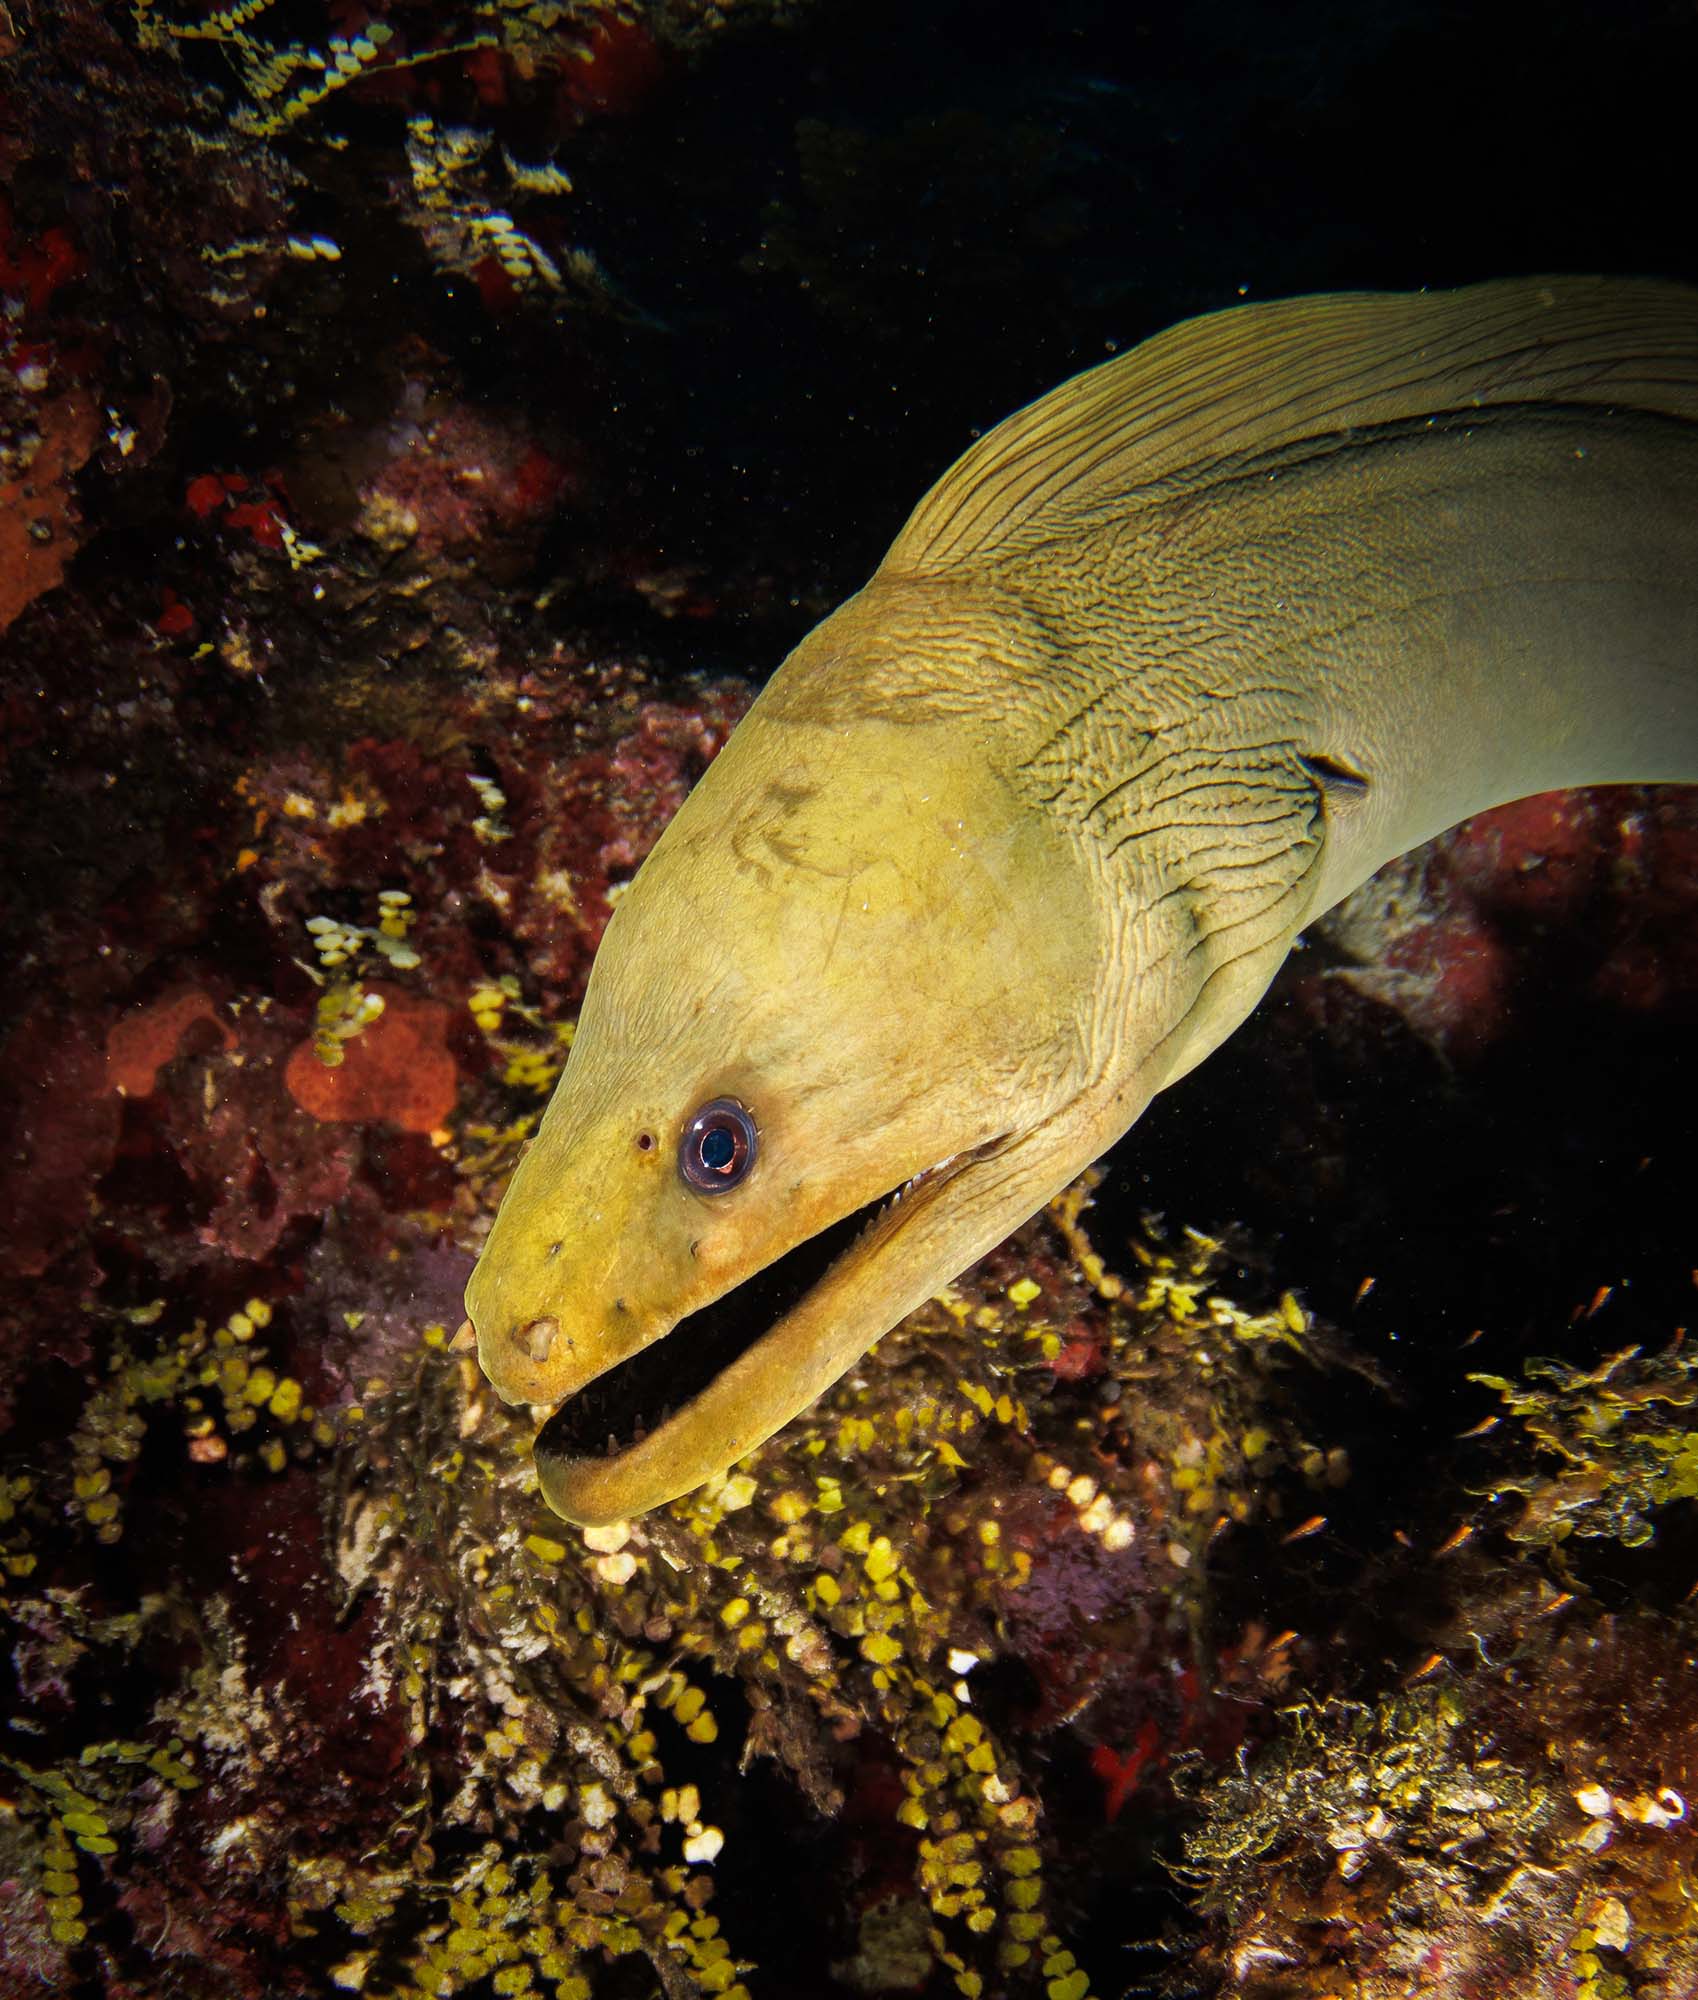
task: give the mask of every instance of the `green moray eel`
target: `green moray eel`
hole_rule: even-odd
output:
[[[976,443],[923,500],[868,585],[804,639],[771,680],[618,903],[593,969],[569,1066],[502,1203],[466,1296],[482,1367],[504,1399],[557,1409],[535,1442],[542,1490],[557,1512],[586,1526],[636,1514],[696,1487],[781,1428],[893,1326],[1059,1191],[1247,1016],[1302,929],[1390,858],[1493,803],[1576,783],[1698,779],[1698,291],[1650,281],[1563,278],[1490,283],[1448,294],[1323,296],[1247,306],[1183,324],[1057,388]]]

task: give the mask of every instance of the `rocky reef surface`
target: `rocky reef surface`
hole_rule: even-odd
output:
[[[710,1489],[623,1529],[568,1530],[536,1497],[528,1428],[447,1345],[482,1234],[566,1056],[590,958],[621,889],[785,648],[860,578],[929,476],[986,420],[1117,342],[1245,290],[1454,280],[1543,263],[1667,267],[1650,217],[1618,198],[1659,171],[1694,33],[1671,14],[1544,17],[1510,111],[1490,93],[1522,46],[1505,22],[1476,27],[1440,193],[1522,141],[1584,65],[1606,110],[1536,209],[1435,238],[1392,155],[1452,29],[1417,7],[1339,28],[1329,17],[886,8],[759,0],[331,0],[328,5],[15,2],[0,24],[0,773],[5,819],[0,978],[0,1995],[626,1995],[1499,1996],[1600,2000],[1698,1992],[1698,1514],[1691,1137],[1698,1100],[1698,803],[1669,790],[1565,794],[1485,815],[1365,888],[1298,952],[1256,1019],[1090,1177],[891,1335],[817,1407]],[[1322,167],[1348,141],[1366,163],[1346,188]]]

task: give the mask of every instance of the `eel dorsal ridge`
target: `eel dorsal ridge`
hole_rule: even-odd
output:
[[[1133,505],[1139,490],[1224,459],[1276,450],[1303,440],[1465,410],[1528,404],[1636,409],[1698,423],[1698,290],[1655,280],[1565,276],[1503,280],[1442,293],[1323,295],[1234,307],[1179,324],[1060,385],[991,430],[944,475],[919,504],[884,561],[885,573],[935,577],[978,558],[993,559],[1067,536],[1108,509]]]

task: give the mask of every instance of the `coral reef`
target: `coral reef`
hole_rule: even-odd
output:
[[[1689,1806],[1698,1780],[1698,1716],[1690,1702],[1698,1629],[1687,1579],[1698,1442],[1691,1425],[1694,1364],[1677,1342],[1654,1356],[1627,1347],[1584,1369],[1555,1358],[1529,1358],[1517,1378],[1471,1373],[1502,1405],[1462,1435],[1488,1469],[1471,1479],[1472,1505],[1433,1553],[1406,1546],[1383,1570],[1407,1594],[1430,1593],[1432,1565],[1450,1570],[1441,1608],[1425,1625],[1436,1647],[1409,1665],[1401,1687],[1364,1699],[1305,1700],[1285,1712],[1272,1742],[1236,1774],[1183,1773],[1202,1805],[1184,1870],[1213,1923],[1201,1956],[1239,1992],[1272,2000],[1317,1993],[1470,1995],[1492,1987],[1541,2000],[1624,2000],[1635,1992],[1686,1992],[1698,1984],[1698,1859]],[[1574,1318],[1584,1325],[1609,1302],[1603,1287]]]
[[[818,1405],[715,1486],[639,1523],[580,1535],[538,1501],[527,1413],[504,1410],[449,1341],[472,1257],[566,1056],[591,957],[622,888],[791,640],[844,592],[969,425],[1257,266],[1194,228],[1174,190],[1258,214],[1241,162],[1287,147],[1290,91],[1214,59],[1180,16],[1138,19],[1114,66],[1079,68],[1074,20],[996,15],[969,65],[955,16],[742,0],[13,1],[0,21],[0,752],[7,815],[0,969],[0,1992],[115,2000],[323,1995],[1002,1995],[1503,1993],[1604,2000],[1698,1985],[1691,1938],[1693,1373],[1676,1333],[1688,1315],[1693,805],[1646,791],[1531,801],[1463,827],[1303,953],[1245,1035],[1149,1114],[1130,1146],[892,1334]],[[1319,29],[1281,22],[1274,71],[1314,104]],[[1173,104],[1221,100],[1217,151],[1147,114],[1158,72]]]
[[[1523,1027],[1537,989],[1527,976],[1530,954],[1562,960],[1562,974],[1628,1014],[1651,1014],[1692,987],[1698,873],[1690,815],[1681,796],[1656,788],[1624,787],[1534,796],[1464,823],[1435,845],[1385,869],[1325,921],[1328,934],[1358,962],[1340,975],[1361,991],[1390,1005],[1421,1035],[1452,1057],[1472,1057]]]
[[[1534,1592],[1508,1605],[1494,1582],[1497,1635],[1507,1638],[1511,1609],[1520,1641],[1514,1663],[1469,1674],[1450,1687],[1414,1689],[1365,1705],[1337,1701],[1295,1710],[1279,1742],[1238,1777],[1211,1788],[1204,1825],[1190,1840],[1190,1863],[1223,1932],[1208,1954],[1230,1976],[1231,1990],[1257,1996],[1326,1995],[1474,1994],[1490,1987],[1549,2000],[1690,1991],[1698,1974],[1693,1837],[1688,1823],[1695,1743],[1686,1688],[1692,1669],[1690,1621],[1558,1612]]]
[[[1188,1839],[1188,1872],[1215,1924],[1204,1954],[1243,1993],[1266,1997],[1319,1993],[1468,1995],[1492,1986],[1545,2000],[1619,2000],[1638,1991],[1687,1992],[1698,1982],[1698,1864],[1689,1805],[1698,1776],[1698,1720],[1689,1701],[1698,1633],[1689,1596],[1659,1610],[1655,1583],[1611,1609],[1621,1577],[1584,1579],[1559,1555],[1570,1535],[1645,1549],[1662,1517],[1684,1534],[1681,1504],[1691,1498],[1692,1433],[1680,1427],[1691,1396],[1689,1368],[1674,1354],[1643,1363],[1624,1353],[1585,1373],[1557,1363],[1529,1364],[1523,1383],[1496,1382],[1527,1438],[1495,1448],[1507,1464],[1485,1495],[1485,1509],[1447,1540],[1439,1559],[1501,1532],[1512,1555],[1464,1557],[1435,1651],[1411,1669],[1405,1686],[1368,1702],[1332,1698],[1288,1710],[1274,1741],[1238,1774],[1201,1781],[1202,1821]]]

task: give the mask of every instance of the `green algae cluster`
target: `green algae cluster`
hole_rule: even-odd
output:
[[[85,1899],[103,1870],[121,1865],[139,1822],[158,1816],[164,1802],[197,1788],[192,1752],[179,1735],[157,1741],[90,1738],[57,1763],[10,1748],[0,1753],[7,1803],[0,1825],[0,1865],[20,1866],[39,1891],[47,1938],[55,1947],[76,1948],[89,1936]],[[51,1590],[42,1598],[15,1600],[6,1608],[15,1633],[26,1634],[46,1670],[69,1674],[80,1660],[93,1659],[119,1669],[137,1642],[149,1615],[144,1612],[105,1618],[91,1616],[75,1591]]]
[[[1698,1498],[1698,1358],[1676,1346],[1654,1356],[1625,1348],[1586,1370],[1551,1358],[1530,1361],[1519,1382],[1480,1373],[1469,1378],[1496,1390],[1530,1450],[1531,1466],[1506,1473],[1494,1483],[1494,1494],[1519,1498],[1519,1512],[1508,1532],[1518,1542],[1553,1552],[1570,1538],[1609,1539],[1634,1548],[1653,1540],[1656,1513],[1676,1501]]]
[[[33,1857],[52,1943],[70,1948],[81,1944],[88,1936],[79,1855],[101,1859],[121,1852],[115,1834],[126,1830],[137,1808],[138,1784],[151,1776],[155,1794],[162,1785],[187,1792],[198,1782],[181,1758],[184,1742],[175,1738],[159,1748],[144,1742],[90,1743],[78,1759],[78,1783],[57,1768],[38,1768],[12,1756],[0,1760],[16,1794],[12,1810],[36,1842]]]
[[[561,240],[561,219],[547,204],[572,192],[571,174],[551,157],[521,159],[501,140],[488,103],[525,96],[535,113],[557,94],[570,99],[574,76],[590,71],[604,52],[604,37],[634,33],[657,45],[687,51],[737,17],[795,12],[797,0],[455,0],[451,6],[400,0],[368,9],[327,9],[319,35],[304,31],[301,14],[276,0],[239,0],[201,12],[152,0],[131,0],[130,18],[139,46],[145,53],[181,57],[203,49],[223,58],[225,128],[207,143],[239,147],[304,141],[338,151],[349,142],[325,123],[360,98],[359,85],[374,80],[392,93],[397,79],[419,73],[426,87],[448,75],[461,82],[467,61],[498,64],[503,81],[460,93],[467,114],[457,120],[437,115],[434,104],[409,114],[390,198],[411,223],[439,268],[471,277],[497,273],[515,291],[551,303],[565,297],[620,308],[622,303],[591,249]],[[281,254],[304,262],[340,263],[343,245],[321,233],[237,240],[204,247],[205,261],[222,267]],[[324,553],[282,529],[296,567]]]
[[[823,1739],[840,1730],[879,1729],[900,1759],[904,1799],[896,1817],[916,1832],[916,1877],[937,1925],[928,1943],[967,1994],[986,1990],[965,1953],[997,1929],[1004,1965],[1063,1950],[1042,1916],[1036,1805],[1008,1757],[948,1685],[949,1607],[932,1602],[887,1530],[901,1527],[854,1470],[876,1424],[860,1410],[835,1413],[798,1441],[781,1484],[742,1470],[651,1523],[581,1536],[560,1526],[537,1498],[526,1429],[501,1412],[465,1362],[443,1361],[369,1411],[348,1464],[343,1569],[374,1580],[406,1663],[401,1692],[415,1705],[420,1739],[443,1714],[445,1668],[478,1708],[458,1797],[438,1820],[443,1832],[483,1814],[520,1823],[539,1808],[576,1856],[558,1884],[538,1859],[502,1848],[523,1893],[468,1904],[486,1854],[458,1876],[446,1913],[461,1919],[437,1940],[429,1880],[378,1873],[336,1901],[336,1916],[358,1936],[417,1928],[421,1941],[400,1951],[401,1984],[373,1985],[375,1961],[352,1956],[363,1990],[453,1992],[500,1967],[514,1993],[543,1980],[572,1995],[595,1963],[636,1950],[666,1961],[704,1992],[741,1992],[742,1963],[706,1908],[737,1801],[670,1778],[662,1742],[711,1745],[720,1737],[715,1688],[739,1683],[755,1714],[754,1738],[823,1806],[838,1802]],[[919,1434],[965,1437],[978,1418],[967,1401],[919,1413]],[[404,1442],[425,1431],[458,1440],[422,1464]],[[457,1605],[452,1660],[444,1656],[443,1601]]]
[[[336,1961],[335,1982],[353,1991],[444,1994],[472,1989],[487,1977],[497,1993],[588,1994],[593,1967],[637,1952],[686,1970],[695,1991],[738,1994],[738,1965],[710,1912],[711,1878],[697,1866],[711,1845],[697,1802],[663,1786],[654,1723],[662,1717],[694,1744],[711,1744],[718,1729],[703,1687],[651,1640],[617,1580],[631,1566],[564,1545],[536,1495],[521,1425],[497,1409],[469,1363],[435,1349],[412,1380],[367,1406],[337,1470],[340,1507],[337,1565],[353,1593],[375,1591],[381,1608],[383,1672],[417,1760],[387,1847],[372,1858],[302,1857],[290,1901],[303,1930],[334,1923],[349,1949]],[[453,1744],[453,1784],[439,1796],[425,1752],[444,1737]],[[494,1826],[506,1839],[475,1837]]]
[[[187,1458],[203,1466],[231,1459],[237,1472],[257,1464],[273,1475],[311,1457],[334,1439],[334,1426],[307,1401],[300,1380],[272,1366],[268,1350],[254,1336],[272,1323],[272,1306],[256,1296],[211,1329],[202,1320],[179,1332],[145,1340],[143,1330],[161,1323],[164,1300],[126,1312],[106,1352],[106,1381],[87,1398],[69,1441],[70,1493],[66,1510],[86,1523],[100,1542],[116,1542],[122,1533],[122,1487],[114,1484],[114,1472],[135,1462],[141,1452],[153,1411],[166,1412],[175,1420]]]
[[[1256,1864],[1301,1855],[1328,1855],[1339,1889],[1375,1866],[1404,1877],[1412,1914],[1422,1884],[1446,1873],[1500,1865],[1505,1848],[1542,1828],[1554,1815],[1553,1795],[1496,1754],[1452,1689],[1419,1686],[1367,1704],[1336,1699],[1289,1709],[1283,1732],[1251,1769],[1216,1780],[1207,1788],[1204,1821],[1187,1839],[1188,1876],[1203,1889],[1206,1902],[1236,1922],[1258,1906],[1267,1886]]]
[[[388,20],[373,18],[355,34],[326,34],[322,44],[289,38],[279,25],[285,11],[276,0],[246,0],[199,15],[175,15],[147,0],[134,0],[134,21],[144,48],[201,42],[224,50],[234,64],[241,94],[232,119],[232,129],[249,137],[273,138],[283,135],[378,65],[408,67],[491,48],[559,57],[584,52],[581,42],[553,40],[564,24],[584,26],[598,17],[622,12],[616,0],[474,0],[434,23],[423,20],[427,45],[407,55],[392,48],[396,31]]]

